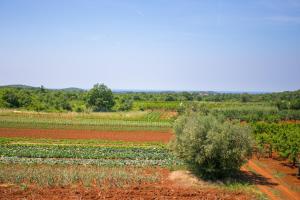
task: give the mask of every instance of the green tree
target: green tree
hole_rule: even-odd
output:
[[[182,92],[182,96],[184,97],[184,100],[188,101],[192,101],[193,99],[193,95],[191,93],[187,92]]]
[[[178,118],[175,123],[174,130],[176,137],[170,144],[170,148],[192,168],[197,170],[203,177],[210,178],[221,178],[237,171],[251,154],[252,150],[252,140],[250,136],[251,132],[248,126],[240,125],[240,122],[232,122],[226,121],[221,117],[216,117],[212,115],[203,115],[202,113],[192,112]]]
[[[93,88],[87,92],[87,105],[91,107],[94,111],[110,111],[114,105],[115,103],[112,91],[108,87],[103,84],[95,84]]]
[[[2,95],[2,100],[3,100],[6,107],[12,108],[16,108],[20,107],[19,96],[18,98],[17,90],[15,89],[6,89],[4,92],[3,97]]]
[[[166,96],[164,100],[167,101],[176,101],[176,99],[172,94],[171,96],[170,94]]]
[[[132,109],[133,105],[133,100],[129,98],[124,98],[120,100],[120,102],[119,109],[117,110],[123,111],[127,111]]]

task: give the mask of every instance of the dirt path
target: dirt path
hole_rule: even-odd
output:
[[[300,200],[300,197],[294,192],[285,186],[282,182],[282,181],[277,178],[276,178],[266,169],[259,166],[252,160],[250,160],[247,164],[250,168],[268,180],[273,185],[266,185],[268,184],[262,185],[258,185],[258,188],[267,195],[268,195],[269,198],[273,200],[277,200],[282,199],[282,197],[286,200]],[[279,192],[281,194],[279,195],[275,195],[273,191]]]
[[[122,141],[141,142],[162,142],[166,143],[170,141],[170,138],[174,135],[170,132],[154,131],[107,131],[85,130],[61,130],[39,129],[24,129],[4,128],[0,128],[0,137],[20,137],[39,138],[62,139],[97,139]]]

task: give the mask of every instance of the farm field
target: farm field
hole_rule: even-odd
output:
[[[149,131],[145,130],[145,131],[141,130],[127,131],[107,131],[101,130],[103,131],[91,130],[70,130],[48,129],[27,129],[5,128],[0,128],[0,137],[24,137],[41,138],[64,139],[95,139],[124,141],[149,142],[162,142],[166,143],[170,140],[173,135],[171,131]]]
[[[172,111],[161,110],[102,113],[43,113],[7,110],[1,110],[0,115],[0,199],[12,199],[24,197],[31,199],[41,198],[46,199],[61,199],[69,197],[80,198],[120,198],[126,196],[130,199],[148,195],[150,200],[154,198],[163,199],[172,199],[176,197],[180,199],[265,199],[269,198],[280,199],[285,193],[281,191],[283,186],[292,192],[289,199],[298,194],[298,187],[299,183],[295,177],[279,180],[253,169],[253,165],[245,164],[244,170],[237,180],[222,185],[199,180],[195,177],[186,177],[185,173],[173,176],[177,173],[185,170],[185,164],[168,150],[168,142],[174,137],[172,127],[177,114]],[[298,127],[297,121],[280,122],[280,127]],[[270,169],[277,169],[276,174],[289,173],[296,173],[296,168],[288,172],[271,164]],[[263,159],[250,162],[265,167],[271,163]],[[223,104],[210,103],[211,109],[216,108],[221,109],[226,108]],[[254,127],[264,127],[264,123],[250,123]],[[282,185],[278,190],[277,184]],[[286,187],[293,184],[293,188]],[[257,131],[257,136],[261,133]]]
[[[174,121],[174,115],[171,113],[154,112],[148,111],[140,112],[123,112],[101,113],[89,113],[85,114],[77,113],[46,113],[32,112],[20,111],[2,110],[0,113],[0,127],[5,128],[16,128],[55,129],[59,129],[100,130],[165,130],[170,130],[172,126],[172,122]]]
[[[300,53],[300,0],[206,1],[195,0],[179,1],[96,0],[90,1],[40,1],[0,0],[0,200],[201,200],[300,200]]]
[[[174,156],[167,148],[167,143],[173,135],[170,125],[157,127],[155,118],[145,120],[145,116],[150,116],[149,112],[140,112],[127,116],[117,113],[102,115],[93,114],[89,115],[23,112],[6,111],[0,115],[2,124],[0,130],[0,163],[1,167],[0,174],[0,199],[12,199],[24,197],[31,199],[37,198],[50,199],[71,197],[78,198],[118,198],[126,196],[130,199],[146,195],[150,198],[171,199],[175,197],[182,199],[197,199],[201,198],[214,199],[252,199],[262,195],[251,186],[244,185],[240,186],[220,186],[207,183],[203,184],[191,183],[192,187],[183,187],[178,184],[178,178],[170,179],[174,170],[185,168],[183,162]],[[124,121],[139,122],[148,122],[144,131],[138,126],[130,124],[132,130],[128,130],[128,124],[124,125],[119,129],[111,129],[112,124],[105,124],[105,128],[96,124],[85,126],[91,119],[94,123],[103,120],[120,120]],[[163,113],[162,122],[171,123],[173,119],[165,118],[171,114]],[[72,126],[61,128],[58,124],[67,121]],[[70,129],[76,123],[83,123],[74,129]],[[52,127],[43,127],[47,120]],[[77,118],[83,118],[83,122],[77,122]],[[21,124],[26,122],[26,128]],[[42,123],[43,129],[39,129]]]

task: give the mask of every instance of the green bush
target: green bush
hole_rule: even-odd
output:
[[[111,90],[106,86],[103,84],[96,84],[87,94],[87,102],[88,106],[93,107],[91,108],[95,111],[110,111],[115,104],[113,94]]]
[[[119,103],[119,107],[118,110],[121,111],[128,111],[132,109],[133,105],[133,100],[132,100],[128,98],[125,98],[121,99]]]
[[[175,138],[170,144],[170,148],[175,152],[175,154],[185,161],[191,169],[196,169],[197,171],[202,177],[211,179],[220,178],[231,175],[237,171],[251,154],[252,148],[251,132],[248,126],[240,125],[240,122],[234,122],[226,121],[221,117],[216,117],[212,115],[203,115],[202,113],[192,112],[191,113],[180,116],[176,121],[174,126]]]

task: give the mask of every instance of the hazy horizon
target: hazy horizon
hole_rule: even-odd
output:
[[[210,91],[259,91],[268,92],[291,91],[300,89],[300,0],[254,0],[249,2],[233,0],[228,1],[164,0],[143,1],[133,0],[121,0],[77,1],[65,0],[42,1],[2,0],[0,6],[0,85],[21,84],[33,86],[43,85],[47,88],[59,88],[74,87],[88,89],[96,83],[103,83],[112,89],[139,90]]]

